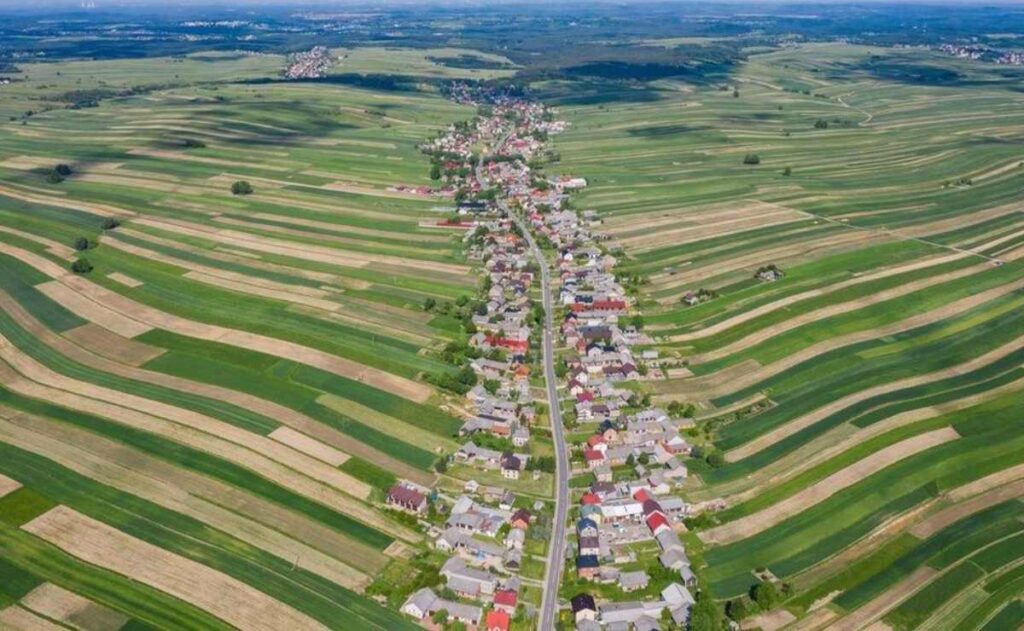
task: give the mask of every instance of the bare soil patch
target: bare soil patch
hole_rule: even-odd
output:
[[[134,366],[139,366],[163,354],[166,350],[152,346],[118,335],[94,323],[89,323],[62,333],[70,340],[89,351],[118,362]]]
[[[83,631],[116,631],[128,621],[129,617],[51,583],[44,583],[22,598],[21,605],[46,617]]]
[[[130,288],[136,288],[142,286],[144,283],[119,272],[115,272],[108,274],[108,278],[109,278]]]
[[[1,474],[0,475],[0,498],[16,490],[22,486],[19,482]]]
[[[126,316],[84,296],[71,287],[58,281],[50,281],[37,286],[38,290],[74,313],[88,320],[98,326],[124,338],[131,338],[150,331],[153,327],[137,320]]]
[[[0,628],[9,631],[66,631],[65,627],[61,626],[16,605],[12,605],[0,611]]]
[[[282,426],[270,433],[269,437],[313,457],[323,461],[336,468],[348,460],[350,456],[286,426]]]
[[[759,629],[762,631],[776,631],[784,627],[788,624],[796,620],[796,616],[784,609],[777,609],[772,611],[759,614],[744,622],[741,629]]]

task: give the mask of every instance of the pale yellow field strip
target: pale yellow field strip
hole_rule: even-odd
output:
[[[885,269],[846,280],[842,282],[792,295],[755,308],[691,333],[673,335],[669,339],[674,342],[686,342],[711,336],[743,323],[801,301],[829,294],[845,288],[929,267],[941,265],[968,256],[965,254],[956,253],[945,256],[925,259],[908,264]]]
[[[162,150],[146,148],[135,148],[126,152],[131,155],[138,155],[174,161],[189,162],[226,167],[238,167],[237,163],[229,160],[217,158],[194,155],[186,151]],[[292,170],[287,167],[261,162],[259,168],[263,170],[282,171],[287,171]]]
[[[936,371],[880,385],[845,396],[768,432],[749,442],[726,453],[726,459],[732,462],[748,457],[824,419],[833,413],[866,399],[897,390],[932,382],[970,372],[996,361],[1024,347],[1024,336],[961,364]],[[889,334],[875,331],[874,334],[881,336]],[[918,414],[923,412],[909,411]]]
[[[240,629],[258,631],[278,631],[285,629],[327,630],[320,623],[242,582],[215,570],[130,536],[64,506],[59,506],[26,524],[22,528],[82,560],[118,573],[167,593],[206,611]]]
[[[202,272],[191,271],[186,273],[184,277],[201,283],[220,288],[259,297],[272,299],[326,311],[336,311],[341,309],[341,304],[318,298],[313,298],[298,292],[269,288],[265,286],[269,281],[253,283],[227,278],[221,275],[213,275]]]
[[[135,189],[141,189],[165,193],[200,196],[210,194],[215,189],[171,182],[158,179],[113,175],[105,173],[82,173],[75,176],[76,181],[109,185]]]
[[[118,362],[134,366],[139,366],[165,353],[165,349],[152,346],[118,335],[94,323],[88,323],[64,332],[63,335],[79,346],[99,355]]]
[[[19,482],[1,474],[0,475],[0,497],[3,497],[18,489],[22,486]]]
[[[88,320],[96,325],[125,338],[131,338],[153,330],[154,327],[123,315],[80,294],[70,287],[58,281],[51,281],[35,286],[39,291],[74,313]]]
[[[452,440],[384,414],[355,402],[330,394],[325,394],[318,397],[317,402],[324,406],[342,413],[360,422],[410,444],[419,446],[434,452],[441,449],[454,450],[458,445]]]
[[[860,631],[880,618],[932,579],[939,572],[929,567],[922,567],[917,570],[882,594],[848,615],[831,623],[830,628],[835,631]]]
[[[24,596],[19,604],[24,607],[55,621],[81,631],[116,631],[129,621],[129,617],[51,583],[43,583]]]
[[[899,461],[936,446],[960,438],[952,427],[946,427],[912,437],[884,448],[836,472],[808,487],[766,508],[729,523],[698,533],[703,541],[722,545],[752,536],[784,521],[825,500],[839,492]]]
[[[708,352],[691,356],[689,362],[699,364],[727,357],[741,350],[754,346],[783,333],[817,321],[867,307],[957,279],[991,270],[991,264],[985,262],[949,273],[928,277],[871,294],[853,301],[832,304],[813,311],[803,312],[775,325],[756,331],[741,339]]]
[[[339,466],[348,460],[350,456],[286,426],[281,426],[267,436],[272,439],[284,444],[335,467]]]
[[[130,288],[136,288],[142,286],[144,283],[119,272],[115,272],[108,274],[108,278],[109,278]]]
[[[16,605],[12,605],[0,611],[0,629],[7,631],[67,631],[67,629]]]
[[[435,242],[439,243],[449,241],[449,237],[440,235],[414,234],[408,234],[389,231],[314,220],[282,215],[277,215],[263,212],[251,214],[251,218],[271,221],[286,222],[295,225],[325,231],[383,237],[393,239],[401,239],[406,238],[412,241],[425,242]]]
[[[116,317],[118,324],[129,325],[140,331],[161,328],[184,336],[214,341],[287,359],[315,367],[347,378],[366,383],[374,387],[417,402],[427,401],[433,391],[429,386],[306,346],[257,334],[189,320],[160,311],[104,288],[85,279],[60,270],[60,287],[55,283],[45,283],[39,287],[50,286],[52,293],[60,296],[56,301],[87,320],[95,321],[90,315],[101,320]],[[52,264],[40,256],[17,247],[1,244],[2,251],[15,257],[45,273],[52,270]]]
[[[366,573],[382,566],[385,560],[379,552],[305,517],[237,488],[173,465],[106,438],[52,421],[0,407],[0,434],[4,441],[52,460],[86,477],[196,519],[283,559],[300,559],[300,565],[342,586],[358,589],[367,583]]]
[[[72,200],[53,195],[29,194],[12,187],[0,185],[0,195],[28,202],[54,206],[82,211],[106,217],[118,216],[125,217],[133,216],[137,213],[128,210],[103,204],[97,204]]]
[[[10,315],[17,323],[50,347],[80,363],[100,371],[143,382],[227,402],[276,420],[343,452],[359,456],[403,477],[425,485],[432,484],[432,475],[382,453],[347,435],[332,429],[290,408],[238,391],[143,369],[116,362],[88,351],[46,328],[7,294],[0,289],[0,307]]]
[[[796,620],[796,617],[788,611],[780,608],[769,612],[761,613],[746,621],[741,625],[741,629],[760,629],[760,631],[777,631]]]
[[[64,244],[37,235],[32,233],[0,225],[0,232],[14,235],[46,246],[48,252],[60,258],[70,260],[74,258],[76,253],[74,249]]]
[[[1017,480],[981,493],[972,498],[947,508],[919,523],[910,530],[911,534],[923,539],[932,535],[959,520],[995,505],[1012,499],[1024,497],[1024,480]],[[993,485],[999,483],[992,480]]]

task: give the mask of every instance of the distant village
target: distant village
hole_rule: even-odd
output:
[[[624,384],[661,376],[657,354],[635,313],[633,300],[615,276],[616,258],[601,248],[600,220],[594,212],[572,210],[566,202],[573,191],[587,186],[583,177],[543,177],[528,166],[534,156],[545,155],[547,138],[566,129],[544,106],[514,94],[454,84],[449,97],[479,107],[480,115],[470,122],[454,125],[423,147],[435,160],[439,186],[456,201],[456,213],[437,222],[438,227],[463,231],[467,257],[481,266],[484,276],[480,307],[470,316],[467,365],[477,380],[463,395],[470,414],[458,430],[463,443],[448,459],[450,467],[471,467],[485,483],[470,480],[453,496],[400,481],[386,493],[389,506],[422,517],[432,510],[442,513],[444,521],[427,524],[435,550],[447,555],[439,571],[444,583],[416,590],[401,604],[401,611],[431,629],[455,624],[491,631],[535,627],[536,604],[523,599],[525,591],[541,589],[538,579],[523,575],[524,564],[543,562],[530,538],[543,537],[538,549],[546,550],[551,530],[550,503],[508,490],[553,471],[552,457],[531,454],[536,440],[548,441],[543,421],[549,418],[532,387],[544,383],[537,373],[536,340],[541,326],[531,294],[539,279],[520,226],[527,225],[553,262],[557,296],[558,374],[562,411],[571,433],[572,501],[569,542],[550,541],[550,545],[568,545],[562,581],[562,624],[581,629],[660,629],[666,620],[680,629],[687,625],[696,578],[680,535],[691,508],[675,494],[688,475],[684,461],[692,449],[680,432],[692,424],[653,405]],[[650,554],[637,553],[646,544]]]
[[[327,47],[323,46],[316,46],[308,51],[294,54],[289,57],[287,66],[284,73],[286,78],[294,80],[301,79],[314,79],[324,77],[335,61]]]

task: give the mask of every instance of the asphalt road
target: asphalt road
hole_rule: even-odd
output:
[[[558,607],[558,591],[565,557],[566,533],[566,519],[569,500],[568,476],[569,466],[562,419],[557,391],[557,379],[554,368],[554,328],[549,266],[530,231],[521,218],[509,212],[509,216],[518,224],[527,240],[541,270],[542,303],[545,314],[542,346],[545,377],[556,463],[555,472],[556,493],[555,498],[555,513],[553,521],[551,542],[548,555],[540,615],[539,630],[544,631],[554,629],[554,622]],[[508,212],[503,202],[502,207]]]

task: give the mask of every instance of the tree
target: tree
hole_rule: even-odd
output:
[[[441,170],[439,165],[435,163],[432,165],[429,176],[431,180],[439,180],[441,177]]]
[[[713,599],[707,594],[706,590],[701,590],[697,593],[695,605],[692,607],[689,627],[691,631],[719,631],[723,628],[722,617]]]
[[[52,170],[47,173],[46,178],[47,182],[54,184],[62,182],[65,178],[59,174],[56,170]]]
[[[447,458],[441,458],[435,463],[434,468],[436,472],[442,474],[447,471]]]
[[[786,177],[791,176],[792,172],[791,167],[787,166],[788,167],[785,167],[782,173],[782,175]]]
[[[435,624],[443,624],[448,621],[449,612],[445,609],[440,609],[433,614],[431,618]]]
[[[777,588],[773,583],[767,581],[763,581],[752,586],[750,593],[751,598],[756,602],[761,609],[767,611],[772,609],[778,604],[779,598],[779,594]]]
[[[745,155],[743,159],[743,164],[748,165],[756,165],[760,163],[760,157],[756,154],[751,153]]]
[[[184,146],[187,148],[205,148],[206,144],[202,141],[196,139],[188,138],[184,140]]]
[[[232,183],[231,190],[232,194],[237,195],[246,195],[250,194],[254,192],[253,188],[249,182],[242,180]]]
[[[814,124],[814,129],[827,129],[829,125],[828,121],[822,119],[818,119]]]
[[[738,622],[747,617],[750,613],[746,602],[743,598],[735,598],[727,602],[725,611],[727,616],[734,621]]]
[[[104,230],[111,230],[116,228],[120,226],[120,221],[116,218],[112,217],[108,217],[102,222],[101,227]]]
[[[90,243],[88,239],[84,236],[80,236],[75,239],[73,243],[74,249],[78,251],[83,251],[89,249]]]
[[[740,94],[738,88],[737,88],[733,90],[733,97],[735,98],[739,98]]]
[[[724,456],[719,451],[715,451],[707,455],[706,462],[713,468],[717,468],[723,466],[725,462]]]
[[[93,270],[93,266],[85,257],[81,257],[72,262],[71,269],[74,273],[81,274],[85,274]]]
[[[424,311],[430,311],[434,310],[437,304],[436,299],[429,297],[424,300],[423,307]]]
[[[72,170],[70,166],[66,164],[57,164],[54,170],[56,173],[63,177],[67,177],[72,174]]]

